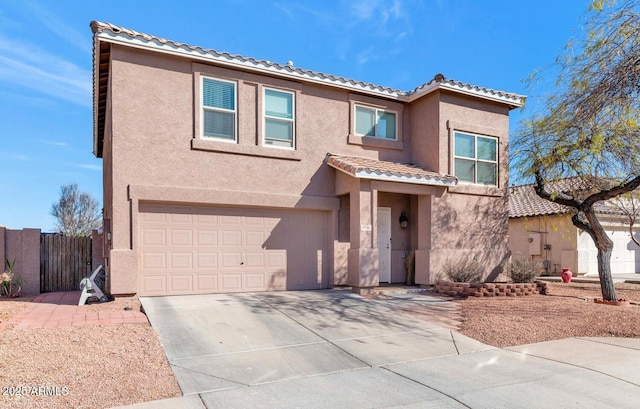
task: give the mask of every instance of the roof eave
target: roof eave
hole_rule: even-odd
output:
[[[457,186],[458,180],[454,178],[447,178],[443,180],[420,178],[396,175],[391,175],[383,173],[371,172],[364,170],[358,169],[352,172],[342,168],[335,164],[328,162],[327,164],[333,168],[355,178],[363,179],[413,184],[446,187]]]
[[[94,34],[93,41],[93,152],[94,156],[101,157],[98,152],[98,111],[99,89],[99,55],[100,53],[99,40],[98,36]]]
[[[500,103],[507,105],[512,109],[523,106],[526,98],[520,95],[497,91],[461,83],[451,83],[447,80],[441,81],[435,80],[423,85],[412,91],[407,92],[332,75],[325,74],[251,58],[240,59],[230,54],[187,45],[159,39],[152,36],[148,38],[140,37],[141,33],[128,33],[124,31],[116,32],[100,23],[95,22],[96,30],[94,35],[101,40],[136,48],[150,50],[177,56],[221,65],[284,78],[296,78],[303,81],[330,86],[405,102],[411,102],[436,90],[446,90]]]
[[[420,178],[406,176],[383,174],[384,173],[369,172],[365,170],[357,170],[353,176],[357,178],[393,182],[416,184],[424,185],[448,187],[452,187],[457,185],[457,180],[443,180]]]
[[[224,55],[214,55],[201,48],[191,48],[184,44],[177,46],[170,42],[164,43],[154,38],[148,40],[132,37],[125,33],[115,33],[109,29],[96,32],[95,35],[98,40],[145,50],[149,50],[204,62],[213,62],[220,65],[286,78],[293,77],[308,82],[332,86],[376,96],[399,100],[408,93],[390,89],[372,89],[368,84],[361,82],[350,83],[341,79],[315,78],[310,75],[306,75],[291,67],[265,64],[265,61],[255,60],[256,64],[225,57]]]
[[[496,95],[489,91],[476,90],[465,87],[459,86],[444,82],[433,81],[420,87],[408,94],[399,98],[401,100],[407,102],[412,102],[420,98],[437,90],[445,90],[484,99],[503,104],[508,105],[510,110],[524,106],[526,100],[526,96],[514,94],[504,95]]]

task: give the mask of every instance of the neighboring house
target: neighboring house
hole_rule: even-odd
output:
[[[94,38],[94,154],[103,159],[105,260],[110,293],[149,295],[326,288],[346,284],[360,291],[385,283],[406,282],[405,258],[415,251],[415,283],[429,285],[447,258],[473,257],[484,263],[487,275],[495,274],[508,252],[508,177],[506,173],[509,111],[522,105],[525,97],[450,80],[441,75],[411,91],[406,92],[295,67],[291,62],[284,65],[178,43],[104,23],[91,22]]]
[[[574,226],[571,220],[576,211],[572,208],[560,205],[541,198],[535,192],[533,184],[511,187],[509,200],[510,208],[509,235],[509,247],[513,255],[522,255],[529,256],[547,264],[549,274],[560,274],[563,268],[570,268],[574,274],[598,276],[597,250],[591,237],[585,232]],[[596,212],[600,221],[614,244],[611,260],[612,274],[640,273],[640,249],[631,238],[629,230],[629,219],[626,213],[612,203],[600,202],[596,204]],[[551,185],[547,191],[579,191],[585,189],[578,178],[567,178]],[[640,239],[640,225],[634,227],[636,238]]]

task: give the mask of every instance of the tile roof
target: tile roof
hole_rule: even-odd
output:
[[[459,180],[456,177],[448,175],[443,175],[436,172],[428,171],[418,166],[407,163],[400,163],[350,156],[327,154],[326,161],[328,165],[334,168],[357,178],[380,180],[428,185],[443,186],[455,186]]]
[[[510,218],[529,217],[575,213],[575,209],[540,198],[536,193],[534,184],[526,184],[528,185],[515,186],[509,189],[509,202]],[[553,182],[548,184],[547,191],[552,192],[561,192],[570,193],[571,195],[586,196],[593,185],[581,178],[576,177],[572,177]],[[597,214],[619,216],[627,214],[614,204],[610,202],[597,202],[594,206]]]
[[[562,214],[571,213],[574,209],[541,198],[536,194],[533,183],[529,185],[516,186],[509,189],[509,214],[511,218],[527,217]]]
[[[283,65],[265,60],[256,59],[177,42],[128,29],[108,23],[92,21],[90,25],[95,38],[116,43],[123,43],[142,48],[153,48],[157,50],[204,60],[214,61],[221,64],[244,67],[250,69],[307,80],[369,93],[376,95],[407,101],[415,99],[436,89],[443,89],[488,99],[507,104],[512,108],[521,107],[525,101],[525,96],[447,79],[441,74],[436,75],[432,80],[410,91],[404,91],[338,76],[300,68],[288,63]]]

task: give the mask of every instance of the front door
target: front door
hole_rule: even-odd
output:
[[[387,207],[378,207],[377,212],[377,238],[379,254],[379,282],[391,283],[391,209]]]

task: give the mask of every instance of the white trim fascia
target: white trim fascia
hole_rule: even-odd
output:
[[[514,93],[514,97],[496,95],[486,89],[469,85],[468,87],[456,85],[445,82],[433,82],[423,85],[412,92],[406,92],[331,75],[324,74],[298,68],[290,67],[251,58],[234,58],[230,54],[215,52],[217,56],[201,47],[193,47],[186,44],[176,44],[170,41],[163,42],[154,37],[149,40],[143,40],[137,37],[132,37],[126,33],[114,33],[109,28],[95,33],[96,39],[141,49],[145,49],[206,62],[214,62],[221,65],[287,78],[295,78],[314,83],[326,85],[405,102],[411,102],[438,89],[444,89],[497,102],[516,107],[523,106],[525,97]]]

